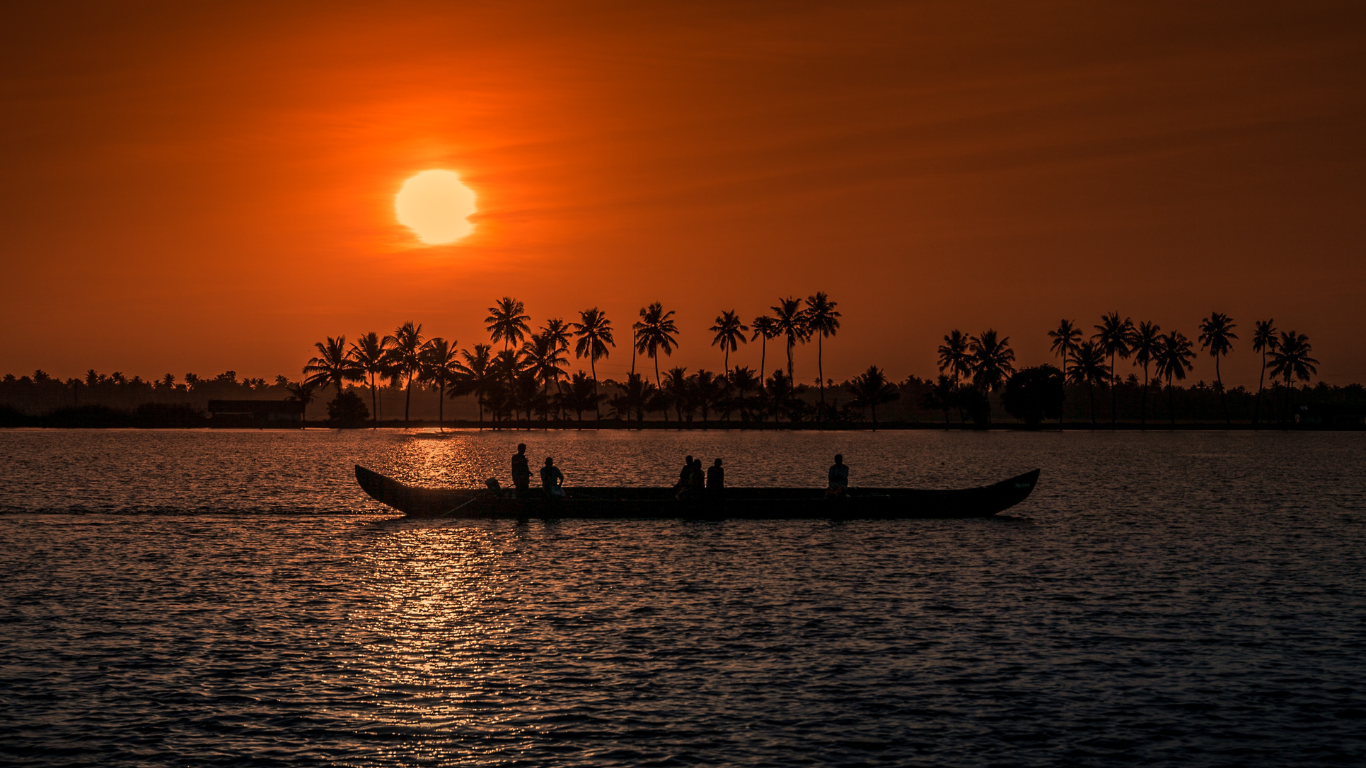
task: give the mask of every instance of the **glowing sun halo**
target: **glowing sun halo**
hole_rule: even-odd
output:
[[[466,219],[477,211],[475,193],[462,182],[456,173],[445,170],[428,170],[417,174],[406,180],[395,198],[395,210],[398,221],[412,230],[420,241],[427,245],[437,245],[455,242],[471,233],[475,227]]]

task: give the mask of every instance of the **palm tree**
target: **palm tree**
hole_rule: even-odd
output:
[[[825,380],[823,374],[823,355],[822,342],[824,337],[835,336],[840,326],[839,318],[842,314],[836,310],[837,302],[830,300],[826,293],[819,291],[806,299],[805,318],[807,327],[810,334],[816,335],[818,343],[818,380],[820,387],[820,397],[822,417],[825,410],[825,400],[824,396]]]
[[[656,388],[660,388],[661,382],[658,366],[658,354],[660,350],[671,356],[673,349],[678,343],[676,335],[678,331],[673,319],[674,311],[664,311],[661,303],[656,302],[640,310],[641,320],[632,325],[635,332],[635,351],[646,353],[654,360],[656,379]],[[663,417],[667,420],[667,409]]]
[[[1066,319],[1062,319],[1057,330],[1047,332],[1048,337],[1053,339],[1050,349],[1061,358],[1063,375],[1065,380],[1067,375],[1067,366],[1070,356],[1070,350],[1080,342],[1082,335],[1081,330],[1075,327],[1074,322]]]
[[[597,384],[581,371],[573,373],[568,388],[561,395],[561,400],[564,407],[575,412],[581,428],[583,410],[591,406],[597,412],[600,396],[597,391]]]
[[[299,402],[302,404],[300,429],[304,427],[306,407],[314,400],[314,394],[315,386],[305,380],[297,383],[287,384],[286,389],[291,395],[286,400]]]
[[[1112,427],[1116,422],[1116,388],[1118,377],[1115,367],[1117,357],[1129,358],[1131,340],[1134,330],[1131,319],[1126,317],[1121,321],[1116,311],[1103,316],[1101,324],[1094,326],[1097,331],[1092,338],[1098,342],[1103,352],[1110,355],[1110,365],[1112,404]]]
[[[1285,382],[1287,411],[1293,406],[1290,400],[1292,394],[1291,383],[1292,377],[1307,383],[1317,371],[1316,365],[1319,361],[1309,355],[1313,351],[1307,336],[1291,330],[1281,333],[1276,350],[1272,352],[1272,365],[1271,370],[1273,377],[1283,377]]]
[[[391,345],[389,370],[392,380],[396,383],[401,380],[405,381],[405,428],[408,424],[411,398],[411,384],[420,368],[419,354],[422,348],[423,340],[421,333],[422,325],[409,321],[398,327],[394,335],[385,337],[384,343]]]
[[[766,357],[766,341],[778,337],[779,332],[775,318],[764,315],[755,318],[752,323],[753,335],[750,340],[761,339],[761,365],[757,372],[757,376],[761,382],[765,375]]]
[[[974,384],[986,394],[999,389],[1014,370],[1013,363],[1015,355],[1009,344],[1009,337],[998,338],[993,328],[970,340],[971,362]]]
[[[418,380],[424,383],[435,384],[438,388],[438,426],[443,429],[444,415],[444,401],[448,385],[455,385],[460,377],[458,352],[454,344],[440,337],[434,337],[425,343],[419,353]]]
[[[334,387],[337,399],[342,395],[344,382],[361,380],[363,375],[359,367],[349,355],[346,348],[345,336],[327,337],[327,341],[314,343],[320,355],[310,359],[303,369],[303,373],[308,375],[307,382],[314,386],[330,385]]]
[[[489,315],[485,320],[486,328],[490,333],[492,342],[503,341],[505,351],[513,345],[522,343],[529,331],[529,316],[525,314],[524,303],[505,296],[488,309]]]
[[[770,307],[775,312],[774,319],[778,334],[786,336],[787,368],[787,375],[790,391],[789,395],[795,398],[795,384],[793,358],[793,348],[798,342],[803,343],[809,339],[812,332],[807,323],[807,318],[801,307],[799,300],[789,297],[779,299],[779,304]]]
[[[950,423],[949,413],[955,402],[957,393],[957,387],[954,381],[944,374],[940,374],[934,384],[921,395],[920,406],[928,410],[942,410],[947,429]]]
[[[661,392],[671,401],[680,422],[684,419],[684,409],[691,413],[691,389],[686,367],[674,367],[667,371],[664,377],[664,384],[661,388]]]
[[[636,413],[637,425],[643,422],[645,408],[652,398],[654,386],[635,373],[629,373],[626,382],[621,385],[621,393],[608,400],[612,408],[614,417],[629,422],[632,413]]]
[[[845,387],[853,397],[851,405],[862,408],[870,408],[874,430],[877,425],[876,410],[877,406],[889,403],[899,398],[899,392],[896,386],[888,382],[883,372],[875,366],[871,366],[862,374],[854,377]]]
[[[1095,425],[1094,385],[1104,383],[1111,373],[1109,367],[1105,365],[1103,348],[1096,341],[1086,341],[1072,346],[1072,365],[1068,380],[1073,384],[1087,384],[1090,399],[1090,415],[1093,430]]]
[[[372,407],[374,411],[372,423],[376,427],[379,417],[376,381],[377,377],[382,378],[388,375],[390,348],[388,336],[382,340],[376,332],[369,332],[352,344],[349,354],[368,379],[372,394]]]
[[[1141,403],[1141,425],[1146,426],[1146,395],[1149,385],[1149,364],[1155,361],[1162,347],[1162,338],[1160,332],[1160,326],[1151,322],[1144,321],[1139,323],[1131,339],[1131,351],[1136,362],[1142,366],[1145,375]]]
[[[475,344],[472,352],[465,350],[460,351],[464,362],[455,362],[454,367],[461,377],[457,385],[456,392],[475,394],[476,398],[480,428],[482,430],[482,415],[488,394],[496,381],[496,374],[493,369],[490,344]]]
[[[1213,312],[1210,317],[1201,322],[1198,340],[1202,349],[1208,348],[1216,363],[1216,385],[1220,394],[1221,406],[1225,416],[1226,424],[1231,423],[1227,408],[1224,389],[1222,383],[1219,364],[1221,356],[1225,356],[1232,350],[1232,341],[1239,337],[1231,331],[1238,326],[1224,313]]]
[[[553,382],[557,384],[566,373],[563,366],[567,361],[564,354],[567,350],[567,342],[562,349],[556,338],[548,333],[532,334],[522,348],[527,370],[544,384],[543,398],[549,399],[549,385]]]
[[[519,401],[517,381],[525,368],[525,361],[517,349],[505,349],[494,357],[491,366],[502,388],[502,410],[511,420],[515,420],[517,405]]]
[[[736,400],[741,412],[742,423],[750,419],[749,408],[750,400],[745,393],[759,388],[761,383],[755,375],[754,371],[746,366],[738,366],[730,372],[728,379],[730,388],[736,393]]]
[[[606,359],[609,355],[608,345],[615,347],[611,323],[599,309],[595,307],[581,312],[581,322],[570,324],[570,329],[577,338],[575,349],[576,359],[589,358],[593,384],[595,417],[600,421],[601,417],[598,394],[598,380],[596,376],[595,366],[597,359]]]
[[[1169,395],[1169,415],[1171,426],[1174,427],[1174,403],[1173,380],[1184,380],[1188,371],[1193,367],[1191,361],[1195,355],[1190,341],[1179,331],[1173,331],[1162,336],[1161,349],[1156,359],[1156,365],[1158,376],[1167,378],[1167,387]]]
[[[749,326],[744,325],[736,312],[728,309],[715,319],[716,324],[709,329],[715,334],[713,339],[712,346],[719,346],[724,352],[724,371],[729,374],[728,356],[731,351],[736,351],[739,344],[746,342],[745,332],[749,331]]]
[[[700,369],[690,379],[689,390],[700,413],[705,429],[712,406],[720,404],[724,396],[727,379],[704,369]]]
[[[1263,321],[1256,321],[1253,340],[1253,351],[1261,353],[1262,358],[1261,369],[1259,376],[1259,388],[1255,404],[1253,424],[1255,428],[1259,424],[1260,402],[1263,392],[1268,352],[1274,352],[1278,346],[1276,335],[1277,330],[1274,326],[1274,318]]]
[[[955,388],[960,388],[963,378],[972,374],[972,359],[970,353],[971,337],[956,329],[943,337],[944,343],[938,347],[938,368],[940,372],[952,376]]]

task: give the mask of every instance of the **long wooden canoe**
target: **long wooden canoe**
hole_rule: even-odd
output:
[[[512,490],[418,488],[410,486],[357,465],[354,472],[359,485],[371,497],[413,518],[672,519],[879,519],[980,518],[992,516],[1025,500],[1037,484],[1039,469],[988,486],[955,490],[931,490],[888,488],[851,488],[845,499],[826,500],[824,489],[796,488],[726,488],[723,498],[677,499],[671,488],[589,487],[566,487],[567,499],[547,499],[538,488],[519,496]]]

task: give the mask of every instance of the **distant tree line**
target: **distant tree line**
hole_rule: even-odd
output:
[[[1102,409],[1113,426],[1121,420],[1143,424],[1157,411],[1167,421],[1289,421],[1295,402],[1352,409],[1366,407],[1361,387],[1304,386],[1318,370],[1307,335],[1278,331],[1271,320],[1256,322],[1251,344],[1263,363],[1258,389],[1224,388],[1218,363],[1235,349],[1237,324],[1217,311],[1200,324],[1197,342],[1215,361],[1215,383],[1183,386],[1197,352],[1181,331],[1162,332],[1156,324],[1105,314],[1088,339],[1075,321],[1063,320],[1048,335],[1061,364],[1016,369],[1010,339],[990,328],[974,336],[953,329],[938,348],[938,378],[892,381],[875,365],[839,385],[823,376],[823,343],[839,332],[841,314],[827,294],[818,291],[805,299],[783,298],[747,324],[735,310],[721,311],[708,331],[722,363],[720,372],[660,366],[680,344],[674,313],[657,302],[641,308],[629,331],[632,366],[624,381],[599,380],[596,365],[616,351],[618,331],[600,308],[584,309],[574,322],[552,317],[535,330],[522,302],[506,296],[489,307],[485,325],[490,341],[462,348],[442,337],[425,337],[422,324],[407,321],[386,336],[371,331],[350,342],[342,334],[317,342],[300,379],[238,379],[231,370],[209,380],[187,373],[182,381],[170,373],[154,381],[89,371],[84,379],[55,380],[44,373],[0,379],[0,404],[14,413],[0,413],[0,424],[98,406],[123,411],[128,426],[142,404],[179,405],[192,413],[209,399],[289,399],[309,405],[329,390],[328,419],[336,424],[381,423],[384,409],[401,403],[404,424],[410,422],[416,389],[426,412],[434,394],[437,423],[446,422],[446,401],[472,402],[477,424],[500,426],[594,421],[641,425],[649,418],[686,423],[831,425],[942,419],[945,424],[987,426],[998,409],[1029,425],[1049,419],[1097,422]],[[815,341],[818,373],[813,386],[795,381],[794,349]],[[760,343],[759,369],[731,364],[730,355],[752,341]],[[145,412],[139,424],[192,425],[189,416]],[[770,340],[781,343],[785,364],[764,377]],[[1128,376],[1118,370],[1118,361],[1133,359]],[[1154,403],[1153,380],[1167,396]],[[651,361],[649,371],[636,371],[641,356]],[[569,373],[571,354],[581,369]]]

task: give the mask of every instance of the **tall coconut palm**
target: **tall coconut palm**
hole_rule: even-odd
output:
[[[554,382],[558,386],[559,380],[565,376],[565,369],[567,345],[562,349],[556,337],[548,333],[531,334],[530,339],[524,343],[522,349],[526,363],[526,370],[543,383],[543,396],[549,403],[549,385]]]
[[[394,335],[385,337],[384,341],[391,346],[389,372],[392,379],[395,383],[403,380],[405,388],[405,411],[404,422],[407,427],[409,420],[412,381],[420,369],[419,354],[423,346],[422,325],[410,321],[398,326]]]
[[[368,332],[351,345],[349,353],[368,380],[372,394],[373,426],[380,420],[376,380],[387,376],[390,359],[390,348],[388,336],[383,339],[375,332]]]
[[[1106,382],[1111,372],[1105,361],[1103,348],[1096,341],[1085,341],[1072,346],[1072,365],[1067,379],[1074,384],[1085,384],[1088,388],[1090,404],[1090,416],[1093,430],[1096,423],[1095,415],[1094,386]]]
[[[823,419],[825,410],[825,400],[824,396],[825,382],[823,374],[823,351],[822,344],[823,338],[836,335],[839,328],[841,313],[836,310],[837,302],[830,300],[826,293],[819,291],[805,300],[805,320],[809,333],[816,336],[818,343],[818,380],[820,391],[821,413]]]
[[[424,383],[437,385],[438,391],[438,427],[444,430],[444,402],[448,386],[456,386],[461,374],[459,367],[459,355],[454,342],[450,342],[440,337],[434,337],[425,343],[419,352],[418,380]]]
[[[1160,351],[1155,361],[1158,375],[1166,378],[1169,397],[1169,415],[1171,426],[1174,427],[1174,380],[1183,380],[1192,367],[1192,361],[1195,356],[1191,343],[1180,331],[1173,331],[1162,336],[1162,343]]]
[[[1131,351],[1131,340],[1134,330],[1133,324],[1130,318],[1120,319],[1117,311],[1102,316],[1102,322],[1094,327],[1097,332],[1092,337],[1106,354],[1110,355],[1110,365],[1112,405],[1111,413],[1113,426],[1117,421],[1116,402],[1116,385],[1120,382],[1116,368],[1116,357],[1128,358]]]
[[[664,311],[661,303],[655,302],[640,311],[641,320],[632,325],[635,331],[635,351],[647,354],[654,362],[656,377],[656,389],[661,389],[661,379],[658,366],[658,353],[662,351],[671,356],[674,347],[678,346],[677,334],[678,330],[673,319],[674,311]],[[667,422],[667,408],[663,413]]]
[[[1282,332],[1271,357],[1271,370],[1273,377],[1283,377],[1286,394],[1286,407],[1288,411],[1292,406],[1290,399],[1293,392],[1291,382],[1292,378],[1307,382],[1317,373],[1316,365],[1318,361],[1310,355],[1312,348],[1307,336],[1292,330],[1287,332]]]
[[[518,349],[506,349],[494,356],[491,367],[499,384],[501,408],[503,414],[515,421],[517,408],[522,399],[518,382],[526,367],[524,359]]]
[[[320,355],[311,358],[303,369],[303,373],[309,377],[305,380],[314,386],[332,385],[338,398],[342,395],[344,383],[348,381],[359,381],[364,377],[359,367],[347,352],[345,336],[337,337],[327,337],[326,342],[314,343]]]
[[[489,394],[496,381],[496,373],[493,369],[490,344],[475,344],[472,352],[468,350],[461,350],[462,362],[457,362],[454,367],[461,377],[457,389],[475,395],[479,422],[482,430],[482,414]]]
[[[756,375],[761,383],[765,375],[766,357],[766,341],[777,337],[779,333],[775,319],[764,314],[755,318],[752,323],[753,334],[750,340],[761,340],[761,364]]]
[[[1063,376],[1066,380],[1068,363],[1071,356],[1071,351],[1080,341],[1083,333],[1075,325],[1074,321],[1062,319],[1057,329],[1047,333],[1048,337],[1052,339],[1050,349],[1061,358]]]
[[[1232,349],[1232,342],[1239,337],[1232,332],[1237,326],[1225,313],[1213,312],[1210,317],[1201,322],[1198,340],[1202,349],[1208,349],[1216,364],[1216,386],[1219,392],[1222,407],[1227,425],[1231,422],[1226,403],[1225,394],[1220,371],[1220,358],[1227,355]]]
[[[899,398],[900,393],[896,386],[888,381],[882,371],[875,366],[870,366],[864,373],[856,376],[846,384],[846,389],[852,396],[851,406],[870,409],[874,430],[877,426],[876,409],[879,405],[887,404]]]
[[[974,384],[986,394],[995,391],[1000,388],[1014,371],[1015,354],[1009,345],[1009,337],[998,338],[997,332],[991,328],[970,340],[971,364]]]
[[[961,388],[962,381],[972,373],[971,337],[956,329],[943,337],[944,343],[938,347],[938,368],[941,373],[952,377],[956,389]]]
[[[749,326],[744,325],[737,313],[732,310],[727,310],[717,317],[715,323],[709,330],[715,334],[711,346],[718,346],[723,350],[724,360],[724,370],[728,376],[730,370],[728,358],[730,352],[738,350],[738,345],[746,342],[745,333],[749,330]]]
[[[1259,375],[1259,387],[1255,403],[1253,423],[1255,429],[1259,422],[1260,402],[1263,392],[1268,352],[1273,352],[1277,349],[1278,343],[1276,336],[1277,330],[1274,325],[1274,318],[1262,321],[1256,321],[1253,340],[1253,350],[1261,354],[1261,371]]]
[[[1146,425],[1146,396],[1149,385],[1149,364],[1155,361],[1162,347],[1162,339],[1159,325],[1151,322],[1143,321],[1138,324],[1132,338],[1131,350],[1135,360],[1142,368],[1144,372],[1144,383],[1142,391],[1141,410],[1141,425]]]
[[[502,341],[506,351],[514,345],[522,343],[529,332],[529,316],[525,314],[524,303],[506,296],[496,302],[494,306],[488,308],[489,316],[485,318],[486,329],[491,335],[491,340],[495,343]]]
[[[595,416],[600,422],[601,416],[599,405],[601,399],[598,394],[598,380],[596,376],[595,364],[598,359],[605,359],[609,357],[609,346],[614,346],[613,329],[609,320],[597,307],[582,311],[580,322],[570,324],[571,331],[577,338],[575,349],[576,358],[581,359],[587,356],[590,360],[590,370],[592,374]]]
[[[795,397],[795,385],[793,355],[793,349],[797,343],[804,343],[811,337],[811,330],[807,322],[807,318],[801,307],[800,301],[791,297],[779,299],[779,303],[770,308],[775,312],[773,317],[779,334],[786,337],[787,375],[791,397]]]

